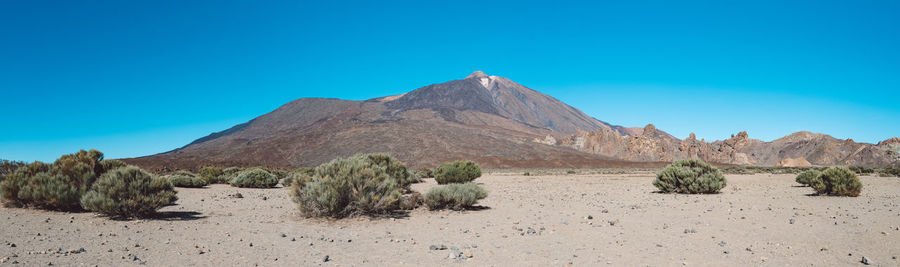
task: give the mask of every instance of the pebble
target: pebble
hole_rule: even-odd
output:
[[[685,228],[684,233],[696,233],[698,232],[697,229],[686,229]]]
[[[790,224],[794,224],[795,223],[795,219],[791,218],[789,221]]]
[[[444,245],[432,245],[428,248],[431,250],[445,250],[448,248]]]
[[[867,258],[868,257],[863,256],[861,259],[861,263],[866,264],[864,265],[869,265],[873,263],[872,261]]]
[[[590,215],[589,214],[586,218],[586,219],[591,220],[594,218]]]
[[[326,255],[322,258],[322,262],[328,262],[330,259],[328,255]]]

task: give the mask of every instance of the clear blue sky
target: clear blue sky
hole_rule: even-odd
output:
[[[476,70],[503,76],[557,98],[601,120],[620,125],[642,126],[650,122],[682,139],[692,132],[708,140],[723,139],[744,129],[753,137],[769,141],[799,130],[829,133],[836,137],[873,142],[900,135],[900,1],[711,1],[684,3],[680,1],[593,3],[554,1],[460,1],[352,2],[328,1],[2,1],[0,13],[0,158],[19,160],[50,160],[81,148],[98,148],[110,158],[148,155],[178,148],[197,138],[262,115],[291,100],[304,97],[327,97],[360,100],[406,92],[429,84],[462,78]]]

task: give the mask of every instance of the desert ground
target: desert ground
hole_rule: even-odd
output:
[[[900,198],[900,178],[861,176],[865,188],[859,197],[810,196],[812,189],[796,186],[793,175],[727,175],[729,185],[718,195],[682,195],[654,193],[653,173],[617,174],[526,175],[494,172],[477,179],[491,192],[478,209],[463,211],[430,211],[423,207],[403,216],[333,220],[304,218],[291,201],[287,188],[243,189],[218,184],[201,189],[179,189],[177,205],[165,207],[156,219],[116,221],[90,213],[66,213],[28,209],[0,208],[3,230],[0,234],[2,266],[127,266],[131,265],[174,266],[412,266],[468,265],[477,266],[721,266],[725,265],[760,266],[858,266],[863,256],[873,265],[900,266]],[[413,186],[422,193],[436,184],[431,178]]]

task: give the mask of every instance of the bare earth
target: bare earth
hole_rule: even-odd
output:
[[[203,189],[179,189],[179,205],[163,208],[161,218],[151,220],[115,221],[89,213],[64,213],[35,210],[0,208],[0,243],[1,266],[10,266],[14,261],[23,266],[49,265],[64,266],[123,266],[144,264],[154,266],[226,265],[247,266],[317,265],[328,266],[436,266],[449,263],[478,266],[542,266],[653,265],[719,266],[724,265],[835,266],[861,265],[863,255],[879,266],[900,266],[900,228],[900,177],[861,177],[865,188],[858,198],[808,196],[812,189],[794,186],[793,175],[728,175],[729,185],[718,195],[675,195],[654,193],[651,174],[527,176],[502,174],[490,174],[478,179],[491,193],[482,203],[484,209],[459,212],[415,210],[408,217],[371,219],[355,218],[337,221],[303,218],[290,200],[288,189],[239,189],[219,184]],[[432,179],[413,187],[422,193],[435,184]],[[468,258],[449,259],[455,248]],[[447,250],[431,250],[430,245],[447,246]],[[229,197],[239,191],[245,198]]]

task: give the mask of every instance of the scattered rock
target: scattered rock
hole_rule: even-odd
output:
[[[794,224],[795,223],[795,219],[791,218],[789,221],[789,224]]]
[[[229,197],[236,198],[243,198],[243,195],[240,193],[235,193],[228,196],[231,196]]]
[[[592,220],[594,218],[590,215],[589,215],[585,218],[588,220]]]
[[[696,233],[698,232],[697,229],[693,228],[691,229],[686,229],[685,228],[684,233]]]
[[[432,245],[428,248],[431,250],[445,250],[448,248],[444,245]]]
[[[322,258],[322,262],[328,262],[330,259],[328,255],[326,255]]]
[[[869,259],[866,257],[864,256],[862,257],[860,262],[866,265],[870,265],[874,263]]]

